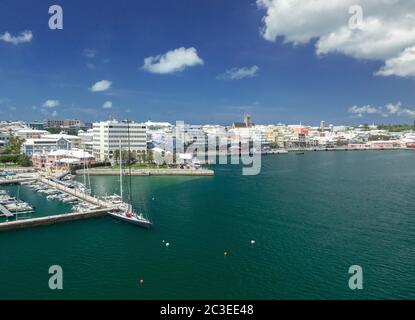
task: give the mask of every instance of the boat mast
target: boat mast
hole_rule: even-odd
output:
[[[85,150],[83,150],[83,158],[84,156],[83,163],[83,169],[84,167],[83,174],[84,190],[84,195],[86,194],[86,190],[87,186],[86,181],[86,167],[85,154]]]
[[[122,167],[122,147],[121,138],[119,141],[119,150],[120,156],[119,154],[120,168],[120,193],[121,201],[123,198],[123,182],[122,178],[123,174]]]
[[[129,120],[127,120],[127,124],[128,142],[128,155],[129,173],[129,201],[131,209],[132,212],[132,190],[131,171],[131,155],[130,136],[130,131]]]

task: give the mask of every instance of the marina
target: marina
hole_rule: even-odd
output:
[[[121,201],[117,202],[112,202],[108,201],[104,198],[99,198],[92,196],[90,190],[83,184],[74,180],[60,180],[52,176],[34,175],[29,180],[26,178],[22,179],[18,174],[9,176],[11,177],[2,185],[17,185],[17,198],[10,195],[8,191],[4,190],[0,190],[0,217],[7,220],[0,222],[0,231],[9,231],[17,229],[39,226],[102,216],[111,213],[125,210],[125,206]],[[48,201],[58,201],[73,208],[68,212],[38,217],[34,217],[35,208],[28,203],[19,199],[20,189],[22,187],[26,188],[46,199]],[[61,175],[60,178],[62,178],[67,175]]]

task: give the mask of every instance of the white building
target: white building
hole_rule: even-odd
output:
[[[45,154],[55,150],[71,150],[72,146],[70,141],[64,138],[60,137],[61,138],[51,138],[43,139],[45,138],[37,139],[27,139],[22,145],[21,152],[26,155],[30,157],[36,154]]]
[[[129,147],[132,152],[141,151],[147,151],[147,140],[146,127],[145,125],[132,122],[121,122],[114,120],[109,121],[97,122],[93,124],[93,154],[96,159],[101,161],[113,159],[114,150],[119,150],[120,140],[123,149],[127,150]]]
[[[44,130],[25,129],[24,129],[20,130],[19,130],[14,134],[18,137],[25,140],[28,139],[36,139],[48,134],[49,134],[49,132]]]
[[[93,129],[88,129],[87,131],[79,130],[78,132],[78,136],[80,139],[80,148],[83,149],[92,154],[93,152]]]
[[[146,129],[152,130],[169,129],[173,128],[173,125],[167,122],[154,122],[149,120],[143,124],[148,128]]]
[[[60,139],[62,138],[71,142],[71,147],[79,149],[81,144],[81,138],[75,135],[70,135],[62,133],[56,134],[52,134],[48,133],[41,136],[42,139],[54,139],[52,140]]]

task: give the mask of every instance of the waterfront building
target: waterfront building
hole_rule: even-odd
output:
[[[147,150],[147,139],[146,126],[143,124],[131,122],[120,122],[116,120],[97,122],[93,124],[93,154],[96,159],[101,161],[112,160],[115,151],[119,149],[120,140],[123,149],[127,150],[129,147],[132,152],[141,152]]]
[[[47,132],[47,133],[41,136],[42,139],[58,139],[63,138],[71,142],[71,148],[75,148],[79,149],[81,146],[81,139],[79,136],[75,135],[71,135],[63,133],[55,134],[51,134]]]
[[[33,155],[32,160],[33,166],[43,169],[64,170],[68,170],[71,165],[84,165],[82,164],[90,165],[95,163],[94,157],[88,152],[84,150],[78,149],[65,150],[61,149],[62,150],[55,150],[48,153],[42,154],[37,154]]]
[[[50,152],[54,150],[71,150],[72,146],[70,141],[62,137],[56,137],[54,138],[27,139],[23,144],[22,143],[21,152],[29,157],[31,157],[36,154],[45,154]]]

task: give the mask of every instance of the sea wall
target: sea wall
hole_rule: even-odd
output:
[[[206,169],[131,169],[131,176],[213,176],[215,171]],[[93,168],[88,170],[90,175],[119,175],[120,173],[119,169],[99,168]],[[83,170],[79,170],[75,172],[80,175],[85,172]],[[124,174],[128,174],[127,170]]]
[[[92,211],[81,213],[72,213],[56,215],[49,216],[22,220],[12,221],[8,222],[0,223],[0,232],[8,231],[32,227],[42,226],[55,224],[65,222],[78,220],[98,217],[102,216],[107,215],[109,209],[100,209]]]

